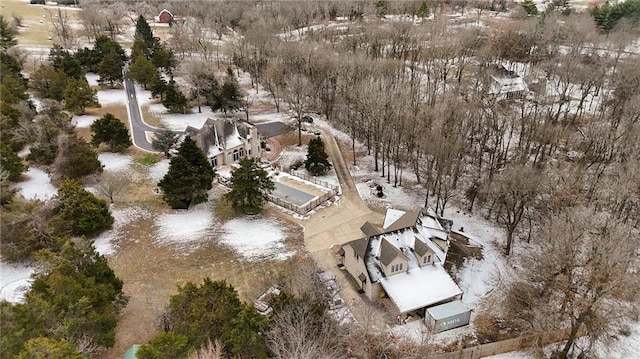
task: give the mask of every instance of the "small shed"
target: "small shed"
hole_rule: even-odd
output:
[[[425,321],[427,325],[434,333],[438,333],[459,327],[469,325],[471,310],[459,300],[450,302],[426,309]]]
[[[136,357],[136,353],[138,350],[140,345],[134,344],[126,351],[123,357],[123,359],[135,359]]]

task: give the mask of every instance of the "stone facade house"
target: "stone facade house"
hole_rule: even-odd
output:
[[[262,153],[257,130],[255,126],[245,121],[236,119],[210,119],[206,121],[200,130],[190,126],[185,130],[185,134],[191,137],[211,162],[213,168],[223,165],[227,165],[236,162],[241,158],[247,157],[256,158],[260,158]]]

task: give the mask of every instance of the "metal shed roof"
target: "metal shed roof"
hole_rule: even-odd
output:
[[[459,300],[450,302],[426,309],[431,317],[437,320],[453,316],[470,311],[470,309],[463,303]]]

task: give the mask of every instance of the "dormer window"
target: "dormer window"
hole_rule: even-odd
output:
[[[403,267],[403,263],[399,263],[399,264],[392,265],[391,270],[392,273],[396,272],[401,271]]]
[[[423,264],[426,264],[431,262],[431,256],[430,254],[428,255],[423,257]]]

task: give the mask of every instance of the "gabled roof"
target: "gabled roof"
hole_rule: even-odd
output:
[[[247,139],[249,136],[249,132],[252,125],[243,121],[231,119],[213,119],[209,118],[203,125],[203,127],[199,129],[189,126],[185,129],[185,134],[193,138],[200,147],[206,153],[221,153],[221,151],[230,149],[238,146],[242,144],[242,138]]]
[[[450,300],[455,297],[462,294],[462,292],[449,275],[440,263],[434,265],[421,268],[411,269],[405,273],[382,278],[380,280],[381,285],[387,294],[398,309],[400,313],[406,313],[414,310]]]
[[[367,221],[360,229],[367,237],[369,237],[377,235],[381,233],[380,230],[371,223]]]
[[[349,245],[350,246],[354,249],[354,251],[359,257],[364,258],[367,248],[369,242],[367,238],[363,238],[345,243],[343,246]]]
[[[405,258],[403,259],[408,259],[397,247],[393,245],[385,238],[383,238],[381,244],[379,258],[380,262],[385,266],[389,265],[396,257],[401,256]]]
[[[410,211],[405,213],[399,218],[392,223],[385,229],[385,233],[386,233],[406,228],[410,227],[415,226],[422,211],[417,211]]]
[[[425,255],[425,254],[429,252],[429,247],[421,240],[415,237],[415,241],[414,250],[417,255],[421,257]]]

